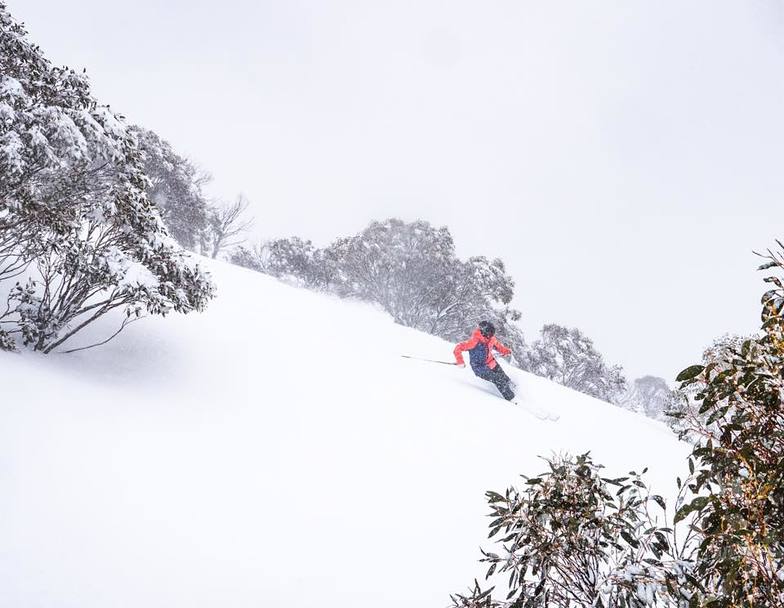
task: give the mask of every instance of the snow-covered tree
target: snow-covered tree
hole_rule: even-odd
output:
[[[231,263],[258,271],[305,288],[321,290],[328,289],[330,285],[331,265],[325,258],[325,251],[314,247],[311,241],[295,237],[290,237],[261,242],[251,247],[242,244],[234,249],[229,258]]]
[[[239,245],[232,250],[228,258],[230,263],[262,273],[267,273],[267,263],[266,261],[267,253],[263,243],[252,246],[248,246],[244,244]]]
[[[682,386],[674,393],[673,402],[665,414],[664,419],[671,428],[684,439],[696,441],[697,437],[692,435],[687,429],[688,425],[684,421],[700,417],[706,420],[707,416],[699,412],[700,404],[696,398],[706,387],[698,380],[694,381]],[[716,339],[704,349],[702,356],[702,366],[712,364],[723,372],[726,367],[726,362],[737,356],[745,342],[750,339],[755,339],[759,336],[746,336],[726,333]],[[708,426],[716,426],[712,421]]]
[[[398,323],[452,340],[461,338],[483,318],[492,318],[500,327],[519,318],[519,313],[508,307],[514,292],[514,282],[506,272],[503,262],[479,256],[463,261],[456,256],[452,237],[447,228],[436,228],[421,220],[408,223],[398,219],[389,219],[383,222],[374,222],[356,236],[337,240],[325,250],[323,259],[338,271],[333,281],[339,294],[379,303]]]
[[[226,203],[211,207],[209,212],[207,232],[205,243],[209,243],[211,258],[217,258],[221,252],[229,251],[240,244],[245,240],[242,236],[253,224],[253,220],[246,217],[249,203],[243,196],[238,196],[234,203]]]
[[[515,342],[510,336],[515,332],[522,336],[518,329],[512,325],[521,318],[520,312],[510,307],[514,292],[514,281],[506,272],[504,263],[498,258],[491,260],[483,256],[474,256],[464,261],[456,259],[450,278],[450,288],[439,295],[432,309],[432,332],[442,337],[453,340],[459,339],[465,336],[467,331],[475,326],[478,320],[485,319],[493,322],[499,334],[508,342]]]
[[[383,222],[373,222],[360,233],[352,237],[337,240],[329,249],[332,258],[338,260],[340,279],[340,292],[344,295],[378,303],[399,323],[414,327],[423,325],[433,294],[445,288],[450,264],[454,259],[454,247],[451,236],[446,228],[437,229],[422,221],[407,223],[397,219],[390,219]]]
[[[664,378],[648,375],[636,379],[628,386],[627,390],[618,397],[617,404],[622,407],[658,420],[666,420],[665,412],[672,410],[679,402],[677,392],[670,388]]]
[[[209,181],[209,177],[201,171],[189,160],[176,153],[170,144],[151,131],[138,126],[133,126],[129,129],[137,138],[142,154],[144,171],[151,182],[146,194],[156,205],[168,230],[180,245],[194,251],[200,247],[208,221],[208,202],[201,188]]]
[[[0,2],[0,290],[8,294],[4,309],[0,307],[0,343],[6,348],[15,346],[17,339],[37,350],[48,353],[107,312],[120,307],[126,311],[123,325],[146,314],[165,314],[171,311],[202,310],[214,290],[207,276],[192,262],[168,235],[156,209],[145,194],[149,184],[137,140],[119,116],[92,98],[86,76],[67,68],[54,67],[26,37],[25,29],[13,20],[4,3]]]
[[[278,278],[291,281],[306,288],[324,290],[329,289],[333,280],[337,274],[337,269],[333,260],[328,257],[325,251],[314,247],[311,241],[302,239],[297,236],[269,241],[263,245],[264,256],[266,263],[266,272]]]
[[[726,333],[717,338],[708,346],[704,349],[702,357],[703,362],[707,365],[707,362],[725,359],[734,352],[740,349],[745,341],[752,337]]]
[[[542,328],[539,339],[533,342],[526,354],[525,368],[536,374],[578,391],[609,402],[615,402],[625,389],[626,383],[621,367],[607,365],[602,356],[595,348],[592,341],[575,328],[568,328],[554,324],[548,324]]]

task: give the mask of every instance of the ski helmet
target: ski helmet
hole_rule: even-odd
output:
[[[478,326],[481,334],[486,338],[490,338],[494,336],[495,332],[495,327],[491,322],[487,321],[481,321]]]

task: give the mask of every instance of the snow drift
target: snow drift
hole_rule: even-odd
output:
[[[218,263],[211,265],[219,295],[204,314],[147,320],[132,326],[107,346],[70,355],[0,355],[0,596],[2,605],[70,608],[141,607],[438,607],[448,603],[448,593],[465,589],[483,570],[477,562],[486,531],[484,491],[517,483],[519,473],[538,473],[544,465],[537,455],[589,451],[615,475],[648,466],[654,490],[668,496],[688,450],[663,425],[516,370],[510,372],[524,401],[558,413],[559,422],[542,421],[507,403],[468,370],[404,359],[401,353],[449,360],[452,344],[399,326],[372,307],[288,287],[260,274]],[[106,324],[79,338],[84,343],[112,332]]]

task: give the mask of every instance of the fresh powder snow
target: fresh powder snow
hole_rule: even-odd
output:
[[[453,344],[397,325],[374,307],[290,287],[268,277],[219,262],[209,262],[219,293],[204,314],[150,319],[132,325],[106,346],[67,355],[0,354],[0,540],[0,603],[4,606],[56,606],[60,608],[291,607],[438,608],[483,575],[479,547],[488,546],[485,492],[520,483],[519,474],[538,474],[547,466],[538,456],[590,451],[612,477],[648,466],[653,490],[671,498],[688,450],[664,425],[507,366],[523,404],[559,415],[558,422],[542,420],[500,398],[493,388],[466,369],[403,358],[407,355],[450,361]],[[72,348],[105,339],[120,321],[108,318],[67,343]]]

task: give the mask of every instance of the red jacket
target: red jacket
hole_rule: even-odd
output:
[[[487,338],[482,335],[479,329],[475,329],[470,339],[457,345],[454,350],[456,361],[459,365],[464,365],[464,361],[462,353],[465,351],[471,351],[471,365],[475,372],[478,367],[486,367],[492,370],[498,365],[492,353],[493,349],[497,350],[501,355],[506,356],[511,354],[511,350],[504,346],[495,336]]]

